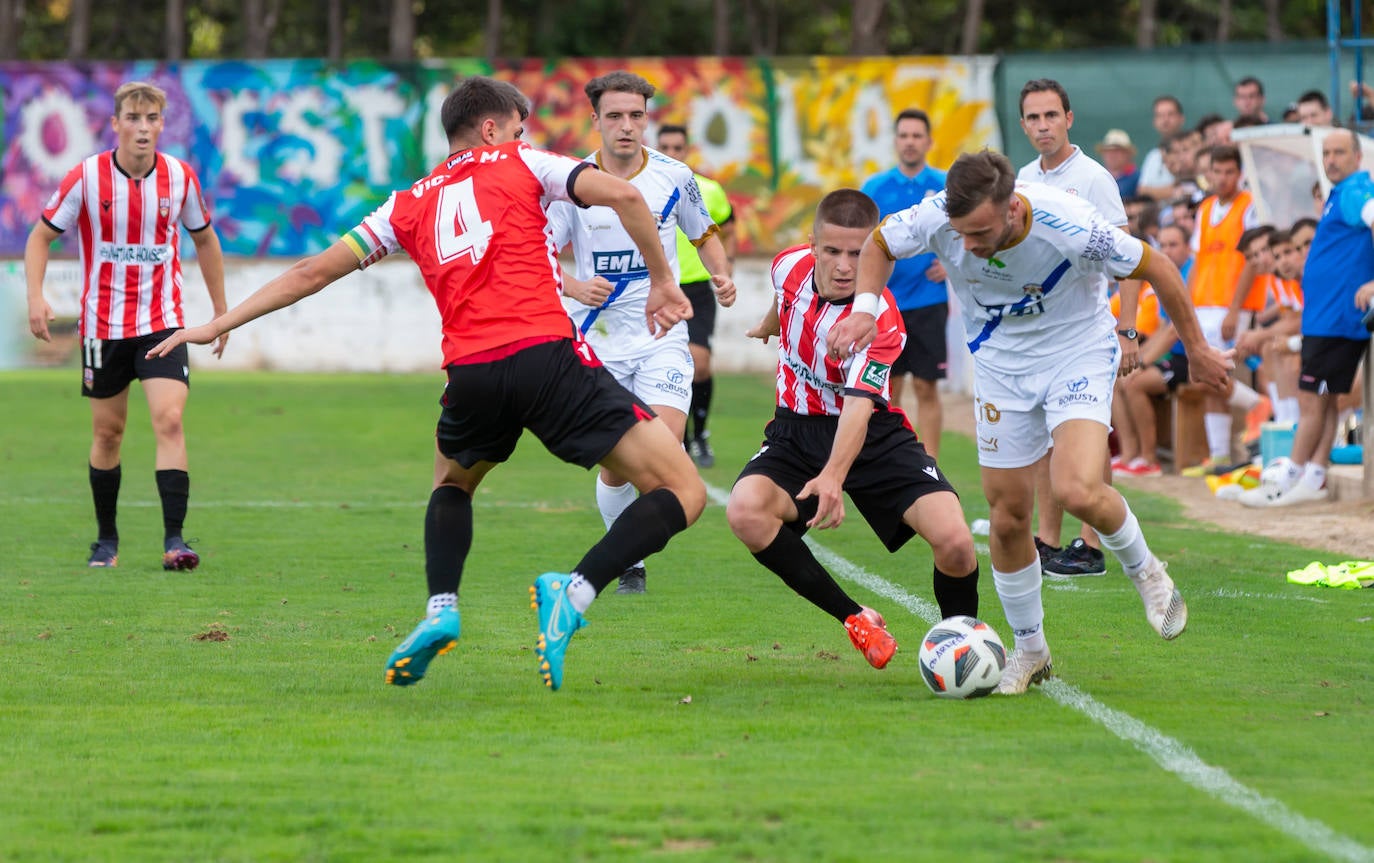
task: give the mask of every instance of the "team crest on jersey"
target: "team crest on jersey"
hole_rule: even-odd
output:
[[[160,217],[164,219],[168,217],[170,210],[170,198],[166,197],[160,197],[158,203]]]
[[[866,364],[860,376],[861,381],[879,390],[883,389],[887,382],[891,366],[870,359]]]

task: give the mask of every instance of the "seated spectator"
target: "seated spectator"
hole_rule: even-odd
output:
[[[1301,122],[1297,103],[1293,102],[1288,105],[1283,112],[1282,119],[1282,123],[1297,123]]]
[[[1160,224],[1159,209],[1154,199],[1143,195],[1123,197],[1123,205],[1127,219],[1125,230],[1132,235],[1147,242],[1152,246],[1156,246]]]
[[[1277,230],[1269,235],[1269,244],[1274,269],[1268,288],[1271,302],[1255,321],[1261,325],[1242,334],[1236,343],[1237,358],[1258,357],[1257,380],[1268,393],[1275,421],[1291,425],[1298,419],[1297,386],[1300,363],[1302,294],[1300,284],[1302,258],[1295,245],[1294,236],[1305,236],[1309,245],[1312,229],[1308,224],[1288,230]]]
[[[1196,130],[1202,137],[1202,144],[1203,148],[1209,148],[1222,144],[1231,144],[1232,122],[1217,114],[1213,113],[1206,115],[1200,120]]]
[[[1120,195],[1124,199],[1135,194],[1141,176],[1134,162],[1136,151],[1127,132],[1119,129],[1110,129],[1095,148],[1104,166],[1117,182]]]
[[[1237,129],[1265,125],[1269,121],[1260,115],[1256,114],[1246,114],[1238,117],[1232,122],[1231,126],[1232,130]]]
[[[1112,416],[1121,448],[1120,459],[1113,469],[1115,474],[1131,476],[1157,476],[1163,473],[1158,460],[1154,396],[1166,394],[1187,381],[1187,361],[1182,345],[1163,311],[1159,309],[1158,325],[1142,345],[1140,368],[1120,381]],[[1192,264],[1189,236],[1178,224],[1163,226],[1159,232],[1159,250],[1177,265],[1186,278]],[[1142,284],[1141,311],[1146,309],[1146,289]],[[1138,314],[1138,322],[1145,320],[1144,314]]]

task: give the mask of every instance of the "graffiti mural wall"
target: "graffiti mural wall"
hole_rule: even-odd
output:
[[[580,156],[596,146],[583,84],[595,76],[621,67],[642,74],[660,89],[651,106],[650,139],[661,122],[687,125],[696,151],[695,168],[722,181],[737,209],[743,253],[768,254],[804,238],[811,208],[826,190],[854,185],[891,164],[890,122],[896,111],[914,105],[931,113],[936,144],[930,162],[944,168],[961,151],[1002,144],[992,105],[994,58],[781,58],[777,59],[657,58],[496,62],[465,60],[395,65],[356,61],[339,67],[315,60],[165,64],[0,64],[3,128],[0,132],[0,257],[20,257],[28,231],[65,172],[87,155],[112,144],[110,95],[125,80],[150,80],[170,96],[161,150],[188,160],[199,171],[227,254],[235,257],[296,256],[320,251],[396,190],[424,174],[448,153],[439,120],[439,105],[458,78],[475,73],[514,81],[534,102],[526,137],[536,146]]]

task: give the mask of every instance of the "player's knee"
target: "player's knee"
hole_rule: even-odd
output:
[[[689,526],[699,518],[705,507],[707,497],[704,482],[694,472],[690,478],[671,487],[681,506]]]
[[[932,548],[932,554],[935,565],[940,571],[955,577],[961,577],[973,571],[977,566],[976,552],[970,529],[961,521],[927,538]]]
[[[1099,476],[1095,481],[1075,477],[1070,480],[1056,484],[1054,490],[1055,496],[1064,510],[1081,519],[1087,513],[1093,510],[1098,503],[1105,485]]]

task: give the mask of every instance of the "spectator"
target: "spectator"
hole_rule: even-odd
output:
[[[948,298],[945,269],[932,253],[899,261],[888,284],[896,299],[907,333],[907,342],[891,369],[891,405],[900,407],[904,380],[910,376],[916,404],[916,423],[929,456],[937,458],[944,419],[938,384],[946,377],[948,365],[946,331],[948,319]],[[945,173],[927,164],[926,157],[934,141],[927,113],[913,107],[900,112],[893,121],[897,166],[866,181],[861,190],[875,201],[883,217],[905,209],[944,189]]]
[[[1114,421],[1132,430],[1126,434],[1134,439],[1135,451],[1127,450],[1128,437],[1118,434],[1123,446],[1120,461],[1114,472],[1119,475],[1157,476],[1163,473],[1158,460],[1155,418],[1153,398],[1170,392],[1188,380],[1187,357],[1172,325],[1161,309],[1159,325],[1142,346],[1141,355],[1142,369],[1124,379],[1121,389],[1125,411],[1112,413]],[[1179,225],[1170,225],[1160,229],[1160,251],[1175,263],[1186,280],[1192,266],[1192,251],[1188,234]],[[1142,307],[1145,302],[1146,291],[1142,287]]]
[[[1370,235],[1374,222],[1374,178],[1361,169],[1360,141],[1354,130],[1340,129],[1329,133],[1322,142],[1323,168],[1333,187],[1313,239],[1302,277],[1304,304],[1302,316],[1301,373],[1299,380],[1299,419],[1289,460],[1266,469],[1266,482],[1242,495],[1241,502],[1251,506],[1283,506],[1327,499],[1326,472],[1336,426],[1339,396],[1350,392],[1358,369],[1368,348],[1369,333],[1361,319],[1368,296],[1364,288],[1374,277],[1374,243]]]
[[[1122,198],[1135,195],[1140,181],[1140,174],[1133,161],[1136,151],[1127,132],[1119,129],[1110,129],[1095,148],[1102,160],[1102,163],[1116,181]]]
[[[1290,424],[1296,423],[1298,416],[1296,392],[1300,355],[1293,349],[1300,346],[1302,298],[1300,285],[1302,258],[1294,243],[1294,234],[1305,235],[1310,244],[1311,228],[1305,225],[1300,228],[1273,231],[1268,238],[1273,272],[1268,275],[1270,303],[1257,319],[1262,326],[1243,333],[1237,341],[1237,358],[1258,357],[1257,379],[1268,393],[1276,422]]]
[[[1331,126],[1333,122],[1333,113],[1329,102],[1323,93],[1318,90],[1310,90],[1303,93],[1296,103],[1299,122],[1309,126]]]
[[[1240,155],[1235,146],[1225,145],[1213,148],[1210,179],[1214,192],[1200,204],[1197,219],[1197,230],[1191,242],[1195,258],[1189,283],[1200,326],[1209,344],[1218,349],[1230,347],[1223,331],[1245,262],[1244,256],[1237,250],[1241,234],[1258,224],[1251,193],[1242,189]],[[1202,475],[1210,469],[1231,463],[1231,417],[1225,396],[1209,393],[1206,398],[1204,423],[1210,456],[1204,463],[1184,468],[1185,475]]]
[[[1202,148],[1210,148],[1220,144],[1231,144],[1232,121],[1226,119],[1218,114],[1213,113],[1206,115],[1200,120],[1196,130],[1202,137]]]
[[[1301,122],[1298,104],[1294,102],[1287,105],[1281,118],[1283,123],[1297,123]]]
[[[1163,142],[1184,127],[1185,119],[1182,104],[1175,96],[1161,95],[1154,100],[1152,112],[1152,123],[1161,143],[1146,153],[1140,165],[1140,177],[1137,193],[1148,195],[1159,201],[1174,196],[1176,179],[1165,166]]]
[[[1233,92],[1233,104],[1236,110],[1237,118],[1253,115],[1258,118],[1261,124],[1268,122],[1268,117],[1264,110],[1265,93],[1262,83],[1253,76],[1246,76],[1236,83]]]
[[[1127,232],[1153,246],[1157,246],[1160,223],[1160,210],[1154,199],[1147,196],[1139,195],[1122,199],[1127,220],[1125,227]]]

